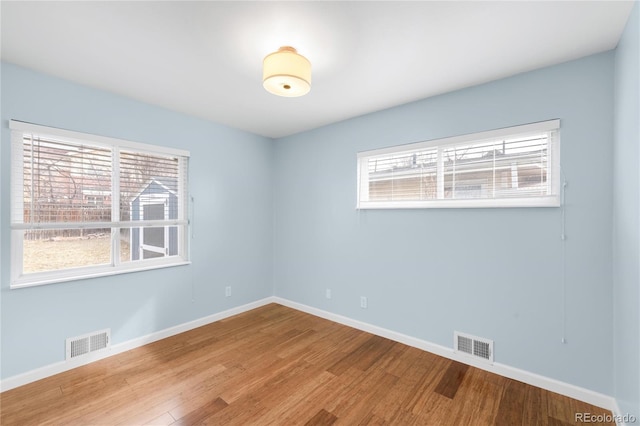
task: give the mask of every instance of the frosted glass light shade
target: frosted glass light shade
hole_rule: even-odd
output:
[[[295,48],[287,46],[283,46],[278,51],[265,56],[263,63],[263,87],[271,93],[279,96],[290,97],[296,97],[304,95],[310,91],[311,83],[311,64],[305,57],[298,54]]]

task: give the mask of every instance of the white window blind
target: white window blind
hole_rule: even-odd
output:
[[[188,263],[187,181],[189,152],[51,128],[11,120],[12,140],[11,224],[12,228],[12,288]]]
[[[358,208],[484,207],[559,206],[559,119],[543,122],[479,133],[358,153]]]

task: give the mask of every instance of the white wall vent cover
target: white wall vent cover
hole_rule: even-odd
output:
[[[493,350],[494,342],[491,340],[478,337],[454,331],[454,348],[455,352],[463,353],[488,362],[493,364]]]
[[[94,352],[104,350],[110,347],[110,329],[106,329],[67,339],[66,340],[66,360],[76,359]]]

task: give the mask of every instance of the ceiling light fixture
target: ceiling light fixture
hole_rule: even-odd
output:
[[[310,91],[311,85],[311,64],[309,60],[297,53],[295,48],[288,46],[283,46],[276,52],[270,54],[265,57],[263,63],[263,87],[269,92],[276,95],[286,97],[297,97],[305,95]]]

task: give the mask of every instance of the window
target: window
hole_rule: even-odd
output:
[[[486,207],[534,207],[559,206],[559,141],[559,120],[542,122],[485,132],[358,153],[358,168],[357,209],[391,208]]]
[[[12,137],[11,231],[12,257],[11,288],[21,287],[188,263],[187,177],[189,153],[185,151],[136,143],[35,125],[11,120]]]

